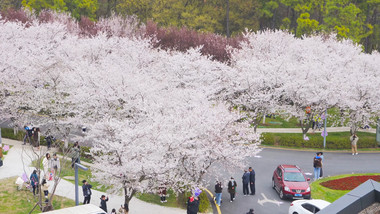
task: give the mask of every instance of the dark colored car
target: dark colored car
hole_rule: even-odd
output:
[[[278,193],[281,199],[289,198],[290,199],[311,199],[311,190],[308,181],[310,181],[310,178],[307,178],[300,168],[295,165],[279,165],[275,170],[273,174],[272,181],[272,186]]]

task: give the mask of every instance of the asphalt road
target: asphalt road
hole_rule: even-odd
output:
[[[244,196],[242,192],[242,183],[241,179],[243,172],[237,171],[232,174],[226,174],[226,181],[232,176],[235,178],[238,186],[236,200],[230,204],[229,195],[225,184],[222,197],[223,202],[221,206],[221,210],[222,214],[246,214],[250,208],[254,208],[256,214],[287,214],[291,201],[289,200],[281,200],[276,191],[271,188],[271,178],[276,167],[280,164],[293,164],[297,165],[313,180],[313,163],[314,152],[273,149],[267,148],[258,154],[259,157],[253,157],[248,160],[249,165],[247,167],[251,166],[255,169],[256,175],[256,195],[252,196]],[[356,156],[352,156],[351,153],[340,153],[324,152],[324,160],[323,164],[324,176],[330,176],[342,174],[361,173],[380,173],[380,153],[360,153]],[[260,205],[257,200],[264,200],[263,193],[267,199],[283,203],[278,204],[271,202],[267,202]],[[208,187],[212,191],[214,191],[214,183]]]

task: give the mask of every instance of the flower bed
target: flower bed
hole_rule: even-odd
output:
[[[374,181],[380,182],[380,175],[370,175],[366,176],[354,176],[348,177],[332,180],[326,181],[319,184],[321,185],[328,188],[336,190],[350,190],[355,189],[355,188],[369,179],[376,180]]]

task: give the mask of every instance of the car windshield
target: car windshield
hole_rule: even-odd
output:
[[[298,172],[285,172],[284,177],[284,181],[295,182],[305,182],[305,179],[302,173]]]

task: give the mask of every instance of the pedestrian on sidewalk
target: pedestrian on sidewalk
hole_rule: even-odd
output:
[[[359,139],[357,135],[355,134],[353,134],[350,138],[352,151],[352,155],[358,155],[357,148],[357,143]]]
[[[232,176],[228,184],[228,191],[230,194],[230,202],[234,201],[235,200],[235,196],[237,184],[233,177]]]
[[[128,214],[129,210],[128,204],[126,203],[125,202],[124,207],[122,204],[119,210],[119,214]]]
[[[324,177],[323,176],[323,163],[324,159],[323,152],[318,152],[317,155],[321,157],[321,161],[320,174],[320,178]]]
[[[46,154],[42,162],[44,170],[44,177],[47,179],[49,179],[49,174],[51,167],[51,158],[49,153],[46,153]]]
[[[26,126],[24,126],[25,134],[23,141],[23,145],[27,144],[26,143],[26,140],[28,140],[29,144],[32,145],[32,141],[31,137],[33,136],[33,131],[30,127]]]
[[[111,212],[111,214],[117,214],[116,211],[116,209],[114,207]]]
[[[80,147],[78,142],[75,142],[72,148],[71,147],[71,151],[72,165],[71,163],[72,168],[74,168],[74,164],[77,163],[81,163],[79,162],[80,154]]]
[[[52,144],[54,140],[54,137],[52,135],[48,135],[45,139],[46,139],[47,145],[47,150],[50,150]]]
[[[249,195],[255,195],[255,172],[252,167],[249,167],[250,177],[250,184],[251,194]]]
[[[59,157],[58,159],[56,152],[55,154],[54,152],[53,157],[51,161],[51,166],[54,171],[54,174],[56,177],[60,169],[60,162]]]
[[[250,182],[250,172],[249,172],[246,170],[245,169],[242,177],[243,188],[243,192],[244,196],[250,195],[249,194],[249,190],[248,186]]]
[[[107,206],[106,202],[110,199],[104,195],[102,195],[100,199],[101,200],[100,204],[100,208],[103,209],[107,214]]]
[[[222,183],[223,182],[217,181],[216,180],[215,191],[216,198],[215,201],[216,199],[216,204],[219,206],[221,206],[222,188],[223,190]]]
[[[91,191],[92,185],[88,184],[89,183],[85,180],[83,180],[82,183],[83,183],[82,188],[84,197],[84,201],[83,204],[89,204],[91,199],[92,192]]]
[[[40,129],[36,127],[34,127],[33,130],[33,146],[38,148],[39,150],[40,144],[40,138],[41,136]]]
[[[190,197],[189,198],[187,202],[187,214],[197,214],[199,210],[200,200],[199,195],[200,195],[202,191],[200,189],[196,188],[194,192],[194,195]]]
[[[37,170],[34,170],[31,175],[30,177],[30,181],[33,189],[33,195],[38,194],[38,189],[39,179],[37,174]],[[36,190],[37,188],[37,192],[36,194]]]
[[[320,175],[320,170],[322,166],[321,159],[322,158],[318,155],[316,156],[315,156],[313,160],[314,174],[314,181],[319,179]]]
[[[41,185],[41,189],[44,193],[45,198],[47,199],[48,197],[49,190],[48,192],[49,185],[46,181],[45,177],[44,179],[42,179]]]

